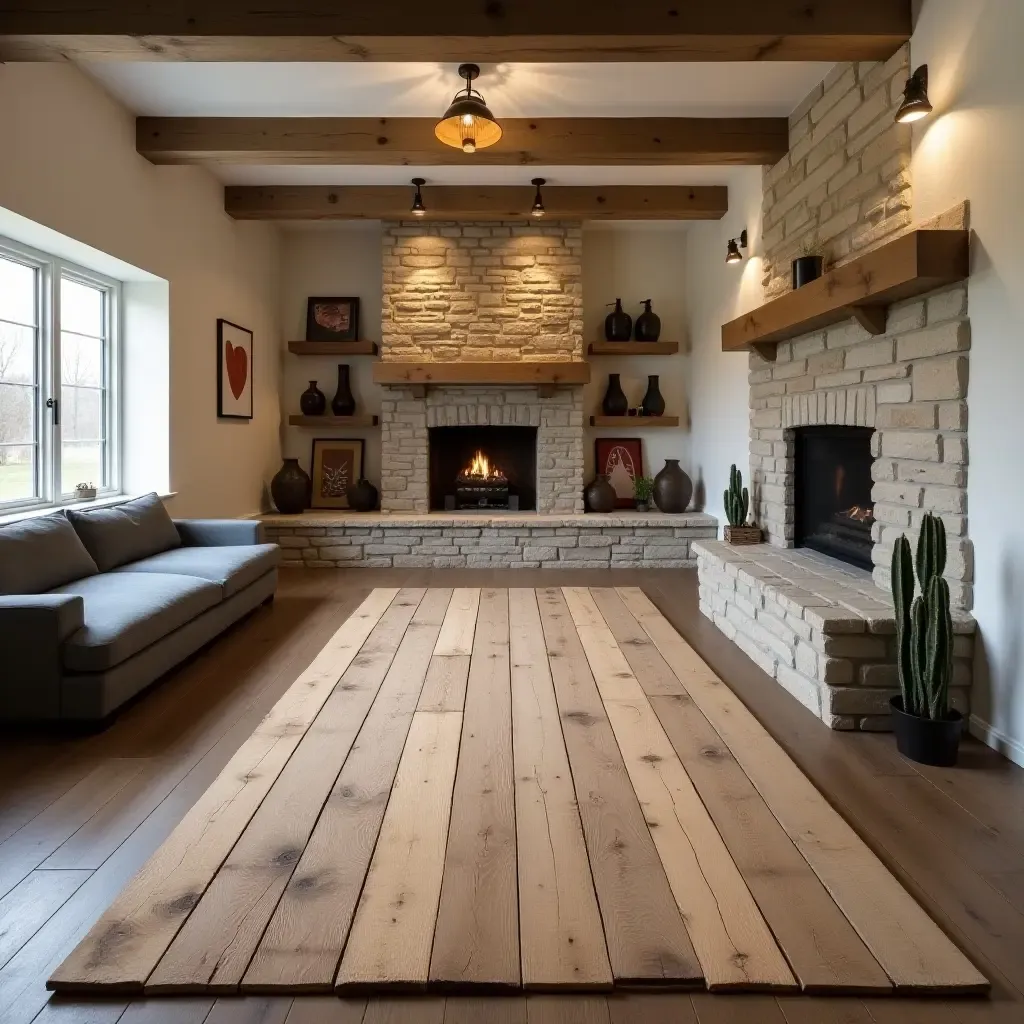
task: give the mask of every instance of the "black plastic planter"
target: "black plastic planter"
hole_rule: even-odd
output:
[[[948,719],[942,720],[932,720],[909,714],[904,711],[902,697],[895,697],[890,700],[891,715],[899,753],[918,763],[939,767],[950,767],[956,764],[962,728],[962,715],[957,710],[950,710]]]
[[[823,257],[819,255],[797,257],[792,263],[792,277],[794,290],[798,289],[822,276],[823,268]]]

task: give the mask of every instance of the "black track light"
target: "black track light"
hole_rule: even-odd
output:
[[[748,245],[748,235],[745,228],[738,238],[729,239],[727,243],[727,248],[726,263],[737,263],[742,261],[743,257],[739,248],[747,249]]]
[[[412,216],[420,217],[425,216],[426,210],[422,199],[421,188],[426,182],[424,178],[417,177],[410,180],[415,187],[415,193],[411,209]]]
[[[545,214],[545,210],[542,198],[541,188],[545,183],[545,179],[540,177],[532,179],[531,183],[536,187],[536,191],[531,211],[531,216],[535,218],[542,218]]]
[[[910,77],[907,81],[904,90],[904,97],[896,114],[895,119],[897,123],[906,124],[922,119],[932,112],[933,108],[928,98],[927,92],[928,80],[928,67],[926,64],[919,67]]]

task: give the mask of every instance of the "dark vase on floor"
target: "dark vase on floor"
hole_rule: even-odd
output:
[[[643,412],[645,416],[658,417],[663,415],[665,411],[665,401],[660,392],[658,375],[648,375],[648,388],[642,403]]]
[[[628,400],[621,387],[619,374],[609,374],[608,387],[602,405],[602,412],[608,416],[627,416]]]
[[[598,474],[585,490],[585,498],[587,507],[591,512],[600,513],[610,513],[616,508],[617,496],[614,488],[609,481],[606,475]]]
[[[286,457],[281,468],[270,483],[271,497],[280,514],[297,514],[303,512],[309,505],[311,497],[311,479],[299,465],[297,459]]]
[[[961,712],[950,709],[948,718],[943,720],[933,720],[906,713],[903,709],[903,697],[895,697],[890,700],[891,715],[898,751],[904,756],[918,763],[938,767],[951,767],[956,764],[963,723]]]
[[[365,479],[360,478],[356,484],[348,489],[347,496],[350,507],[355,511],[362,512],[367,512],[375,510],[377,506],[378,492],[376,488]]]
[[[661,332],[661,321],[659,316],[651,310],[652,299],[644,299],[645,311],[638,316],[635,325],[634,340],[645,342],[657,342]]]
[[[792,269],[793,289],[798,289],[822,276],[823,268],[823,257],[819,255],[800,256],[792,261]]]
[[[350,387],[350,378],[349,374],[350,368],[348,364],[338,364],[338,384],[337,391],[331,403],[332,412],[337,416],[351,416],[355,411],[356,403]]]
[[[613,312],[607,315],[605,322],[605,336],[607,341],[630,341],[633,321],[629,314],[623,311],[621,298],[617,298],[614,303],[615,308]]]
[[[666,459],[665,465],[655,478],[653,493],[654,502],[660,511],[664,513],[677,514],[685,512],[691,500],[693,489],[691,480],[681,468],[677,459]]]
[[[303,415],[310,416],[316,416],[325,414],[327,401],[324,393],[319,390],[315,380],[310,380],[308,389],[300,397],[300,409]]]

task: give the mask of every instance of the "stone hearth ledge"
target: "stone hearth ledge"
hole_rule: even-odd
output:
[[[385,513],[310,512],[295,516],[273,514],[260,516],[268,540],[282,546],[285,567],[341,568],[696,568],[692,542],[717,537],[718,523],[714,517],[698,512],[673,515],[625,511],[611,514],[453,513],[419,514]]]
[[[833,729],[885,731],[890,728],[888,700],[899,693],[896,664],[894,611],[891,595],[874,584],[871,574],[804,550],[783,549],[765,544],[737,548],[716,540],[702,540],[691,545],[698,564],[700,609],[765,672]],[[976,620],[966,612],[954,611],[954,670],[950,704],[968,717]]]

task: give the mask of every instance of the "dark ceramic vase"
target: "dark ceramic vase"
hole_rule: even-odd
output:
[[[662,416],[665,411],[665,402],[659,388],[659,375],[648,375],[648,387],[642,403],[643,412],[645,416],[656,417]]]
[[[593,513],[610,513],[616,508],[617,496],[614,488],[609,481],[606,475],[598,474],[585,490],[586,507]]]
[[[358,512],[369,512],[375,510],[377,506],[378,493],[376,487],[361,477],[356,484],[348,489],[347,496],[350,508]]]
[[[638,316],[635,325],[634,334],[635,340],[645,342],[657,342],[661,332],[661,321],[659,316],[651,310],[652,299],[644,299],[645,311]]]
[[[605,416],[626,416],[628,409],[628,400],[621,387],[619,374],[609,374],[608,387],[602,403],[602,410]]]
[[[356,402],[350,387],[350,368],[348,364],[338,364],[338,382],[337,391],[331,403],[332,413],[337,416],[351,416],[355,412]]]
[[[303,415],[310,416],[319,416],[325,413],[327,401],[324,393],[319,390],[315,380],[310,380],[308,389],[300,397],[300,408]]]
[[[653,493],[654,502],[660,511],[664,513],[677,514],[685,512],[691,500],[693,489],[691,480],[681,468],[677,459],[666,459],[665,465],[655,478]]]
[[[270,490],[275,505],[280,514],[298,514],[304,511],[309,505],[311,497],[311,481],[309,477],[294,458],[285,458],[281,468],[271,481]]]
[[[605,322],[605,336],[607,341],[630,341],[632,329],[632,318],[622,308],[622,300],[618,297],[614,303],[615,308],[613,312],[607,315]]]
[[[823,268],[823,257],[819,255],[800,256],[792,261],[792,269],[793,289],[798,289],[822,276]]]

